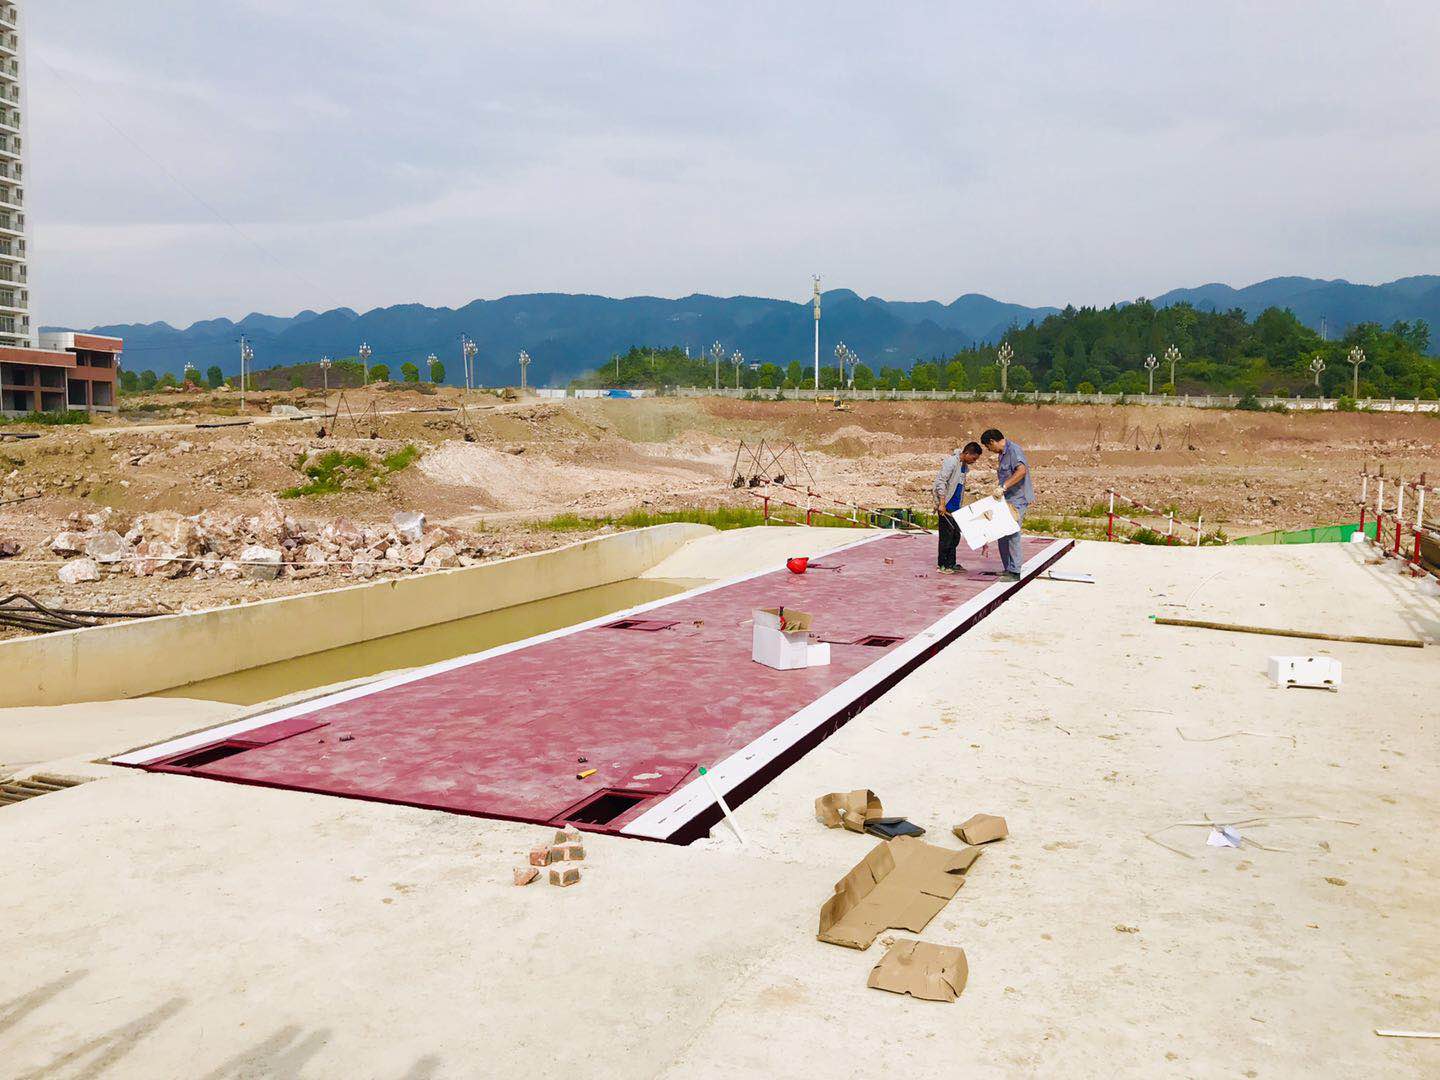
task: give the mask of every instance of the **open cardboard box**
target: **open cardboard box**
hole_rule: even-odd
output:
[[[809,640],[813,620],[809,613],[787,608],[758,609],[753,612],[752,659],[766,666],[780,670],[790,670],[816,666],[824,666],[830,664],[830,647],[828,643],[816,643]]]

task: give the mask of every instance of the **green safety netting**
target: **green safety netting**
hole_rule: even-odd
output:
[[[1309,529],[1290,531],[1277,530],[1233,539],[1229,543],[1255,545],[1329,543],[1339,543],[1348,542],[1353,534],[1361,528],[1358,522],[1349,524],[1313,527]],[[1366,536],[1373,539],[1376,533],[1376,525],[1373,520],[1366,522],[1364,528]]]

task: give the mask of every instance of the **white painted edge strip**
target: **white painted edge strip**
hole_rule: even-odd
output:
[[[721,762],[709,768],[707,778],[722,795],[727,794],[826,723],[850,704],[984,608],[1021,584],[997,582],[785,720]],[[695,818],[711,810],[716,801],[707,788],[693,779],[618,831],[621,835],[662,840],[674,835]],[[1043,571],[1074,546],[1074,540],[1056,540],[1021,572],[1024,581]]]
[[[117,765],[143,765],[265,726],[378,693],[439,674],[475,664],[522,649],[577,633],[782,570],[783,563],[778,567],[773,565],[595,618],[591,620],[485,650],[409,670],[401,674],[275,710],[253,714],[241,719],[111,757],[110,762]],[[824,552],[828,555],[906,534],[886,530]]]

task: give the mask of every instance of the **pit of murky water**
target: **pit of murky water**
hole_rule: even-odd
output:
[[[707,582],[663,579],[631,579],[515,606],[244,670],[165,690],[155,696],[194,698],[249,705],[310,689],[393,671],[421,666],[485,650],[583,622],[690,589]]]

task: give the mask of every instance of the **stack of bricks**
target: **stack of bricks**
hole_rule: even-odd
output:
[[[515,869],[514,876],[516,885],[526,885],[537,879],[541,868],[549,868],[549,880],[552,885],[567,886],[580,882],[580,868],[571,864],[585,860],[585,851],[580,832],[572,828],[558,830],[549,844],[537,846],[529,852],[529,866]]]

